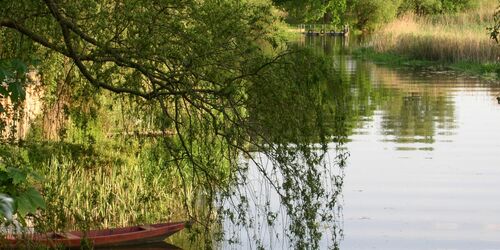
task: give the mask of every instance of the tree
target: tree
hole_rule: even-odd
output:
[[[273,2],[282,7],[287,11],[291,18],[295,22],[318,23],[318,22],[327,24],[331,23],[337,25],[343,24],[346,8],[346,0],[310,0],[306,1],[294,0],[273,0]]]
[[[454,13],[470,8],[474,4],[474,0],[403,0],[399,9],[399,12],[402,13],[410,11],[415,13],[419,15],[438,14],[445,13]]]
[[[245,67],[234,68],[242,57],[254,53],[257,47],[251,45],[249,37],[254,40],[267,39],[266,26],[272,21],[265,19],[269,6],[250,6],[234,2],[219,4],[214,1],[207,1],[201,4],[190,1],[181,2],[171,1],[161,3],[147,1],[115,3],[111,1],[75,3],[71,1],[60,1],[48,0],[43,2],[26,0],[13,3],[3,8],[0,26],[8,28],[32,40],[46,49],[59,53],[73,60],[81,75],[93,85],[117,93],[131,94],[149,100],[155,98],[188,95],[221,95],[224,89],[251,72],[240,72]],[[210,73],[218,70],[232,74],[222,81]],[[223,69],[225,65],[233,68]]]
[[[220,136],[219,123],[240,117],[242,94],[239,89],[248,83],[248,77],[256,74],[267,65],[272,64],[276,58],[262,54],[258,42],[274,42],[269,32],[274,17],[269,13],[271,5],[237,1],[160,1],[91,1],[23,0],[2,3],[0,22],[2,42],[1,49],[2,58],[19,58],[27,62],[34,58],[40,59],[55,56],[64,58],[77,69],[73,76],[83,80],[78,88],[89,89],[83,94],[93,96],[104,90],[128,97],[141,104],[145,103],[156,108],[154,115],[162,118],[158,128],[164,131],[176,130],[179,143],[174,146],[165,142],[171,154],[190,163],[195,171],[199,171],[213,183],[222,182],[227,176],[217,176],[218,170],[213,170],[194,155],[191,147],[195,137],[186,123],[194,116],[204,121],[210,121],[211,137],[222,137],[233,143],[231,136]],[[40,71],[42,78],[53,72]],[[42,69],[52,62],[48,60],[41,65]],[[179,167],[179,175],[187,174]],[[60,66],[55,66],[54,71],[61,71]],[[232,126],[243,121],[233,121]]]
[[[284,8],[288,13],[291,22],[328,23],[332,23],[337,25],[341,24],[352,23],[357,29],[366,30],[372,29],[379,25],[389,21],[396,16],[396,11],[400,5],[401,0],[382,1],[352,0],[344,0],[340,1],[328,0],[315,0],[305,1],[283,0],[273,0],[276,4]]]
[[[188,215],[209,227],[213,217],[197,218],[195,213],[197,197],[191,199],[189,190],[200,190],[199,195],[208,201],[209,213],[213,212],[213,203],[218,197],[232,194],[232,186],[245,181],[244,173],[246,168],[240,161],[241,155],[253,161],[266,180],[274,187],[291,214],[306,214],[307,218],[293,217],[293,232],[300,232],[300,238],[294,239],[300,247],[310,241],[317,246],[319,239],[318,219],[334,219],[323,213],[331,213],[338,193],[334,188],[325,188],[321,182],[322,174],[317,168],[327,165],[323,156],[327,146],[318,151],[310,138],[297,133],[282,141],[264,134],[266,119],[254,119],[249,114],[253,103],[260,100],[252,95],[266,86],[277,92],[287,90],[286,96],[277,95],[270,105],[284,106],[302,92],[282,87],[288,83],[281,79],[292,80],[296,78],[288,69],[297,69],[298,62],[314,65],[303,61],[289,59],[295,51],[264,49],[280,46],[273,35],[275,18],[272,14],[272,5],[264,1],[210,0],[202,1],[110,0],[88,1],[52,0],[22,0],[5,2],[0,11],[0,35],[5,42],[0,49],[1,57],[20,58],[26,61],[56,57],[55,63],[46,59],[39,68],[43,79],[48,79],[47,75],[68,68],[70,77],[76,84],[70,85],[70,92],[82,91],[84,103],[99,103],[97,96],[119,96],[128,99],[137,116],[149,118],[154,121],[149,129],[160,132],[161,137],[152,141],[164,159],[165,168],[176,170],[184,197],[183,203]],[[279,176],[271,178],[252,152],[260,152],[277,164],[273,173],[286,173],[286,183],[279,182]],[[298,107],[306,102],[312,106],[318,98],[301,98]],[[293,84],[307,84],[318,75],[303,76],[305,81]],[[323,12],[334,7],[333,1],[319,9]],[[327,136],[315,136],[315,140],[327,144]],[[316,126],[322,125],[320,116],[313,112],[312,118],[318,117]],[[307,173],[307,180],[300,179],[298,173]],[[95,140],[88,137],[88,145],[96,144]],[[293,116],[288,120],[296,122],[302,121]],[[340,186],[336,179],[329,182]],[[301,189],[300,195],[292,192]]]
[[[392,0],[388,1],[378,0],[351,0],[348,2],[350,17],[355,27],[361,30],[372,30],[380,25],[389,21],[396,17],[397,9],[401,0]]]

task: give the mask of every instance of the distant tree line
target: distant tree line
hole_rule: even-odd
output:
[[[309,0],[305,1],[301,0],[273,0],[274,3],[284,9],[288,14],[287,18],[290,23],[331,23],[341,25],[348,23],[361,30],[368,30],[376,28],[379,25],[392,19],[399,15],[409,13],[413,13],[419,15],[428,15],[450,13],[455,13],[475,6],[480,0]]]

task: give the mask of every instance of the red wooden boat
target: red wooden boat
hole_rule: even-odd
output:
[[[176,222],[172,223],[162,223],[111,229],[97,230],[88,231],[85,239],[95,247],[112,246],[134,245],[146,243],[162,241],[167,237],[183,229],[187,222]],[[78,231],[70,231],[72,232],[58,233],[30,234],[20,238],[11,235],[6,238],[8,243],[11,247],[24,246],[24,244],[35,244],[44,245],[52,247],[61,246],[72,248],[80,246],[84,237],[84,232]]]

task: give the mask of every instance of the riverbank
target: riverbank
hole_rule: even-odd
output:
[[[464,74],[479,76],[488,80],[496,80],[500,79],[500,63],[496,62],[488,63],[473,62],[467,61],[452,62],[440,60],[434,60],[416,59],[406,55],[398,54],[391,52],[378,52],[370,47],[361,47],[353,51],[353,55],[358,58],[372,61],[378,64],[384,64],[392,66],[410,67],[410,68],[431,70],[436,71],[449,70],[466,73]]]
[[[476,7],[461,13],[451,14],[420,16],[412,14],[403,15],[378,30],[371,35],[369,42],[355,52],[358,56],[381,63],[421,68],[456,70],[470,74],[479,75],[489,78],[497,78],[500,73],[500,46],[490,38],[487,28],[492,26],[494,22],[493,17],[498,2],[490,0],[482,0]]]

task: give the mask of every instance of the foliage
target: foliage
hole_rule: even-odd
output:
[[[488,28],[488,29],[490,32],[490,38],[496,41],[496,43],[499,43],[500,31],[500,6],[498,6],[494,14],[494,22],[493,26]]]
[[[27,168],[27,164],[26,159],[22,157],[18,157],[17,149],[4,145],[0,146],[0,193],[6,194],[14,199],[14,214],[16,214],[18,221],[23,222],[27,215],[34,215],[38,208],[45,208],[45,203],[39,192],[31,185],[32,181],[29,180],[33,178],[40,180],[40,178],[34,173],[32,169]]]
[[[442,0],[442,13],[455,13],[476,7],[476,6],[479,2],[478,1],[470,0]]]
[[[178,204],[176,218],[187,217],[198,222],[206,233],[220,222],[220,205],[232,198],[232,191],[245,184],[247,165],[241,159],[255,160],[256,151],[270,159],[277,169],[275,179],[281,174],[286,182],[267,181],[280,193],[279,202],[284,205],[292,219],[289,237],[297,247],[318,244],[322,233],[316,221],[334,222],[334,208],[342,183],[342,175],[322,175],[345,163],[344,157],[334,162],[326,162],[325,154],[331,141],[341,144],[345,141],[343,128],[345,117],[342,107],[328,108],[315,85],[316,80],[335,81],[329,62],[308,63],[317,60],[311,55],[295,55],[295,51],[286,49],[275,36],[277,22],[272,5],[265,1],[162,1],[142,0],[108,1],[22,0],[8,3],[0,11],[0,26],[10,45],[2,48],[7,54],[23,56],[26,51],[13,49],[12,45],[21,40],[30,45],[29,52],[40,58],[50,58],[38,67],[49,96],[45,104],[61,117],[62,126],[56,138],[48,138],[41,119],[34,123],[33,133],[27,139],[28,155],[22,159],[47,176],[47,185],[41,186],[49,199],[48,209],[40,214],[53,217],[39,222],[46,229],[62,229],[70,223],[83,228],[128,224],[158,219],[159,215],[140,212],[154,210],[163,214],[174,205],[158,210],[156,200]],[[288,132],[284,123],[272,132],[271,111],[264,109],[273,105],[291,112],[283,119],[297,128]],[[335,127],[327,129],[325,112],[332,110]],[[261,177],[267,174],[261,162],[253,160]],[[133,217],[122,201],[130,202],[137,214]],[[70,198],[61,193],[69,187],[75,187]],[[143,190],[148,182],[154,183],[155,189]],[[318,66],[326,71],[306,72]],[[313,108],[312,113],[305,114],[304,107]],[[264,107],[259,103],[262,99],[269,101]],[[212,242],[212,235],[207,234],[205,240]],[[241,208],[231,215],[245,213]],[[300,195],[292,192],[299,187]],[[298,178],[302,174],[307,175],[307,179]],[[328,11],[332,6],[320,11]]]
[[[261,132],[260,137],[266,141],[267,148],[259,150],[272,163],[273,169],[264,168],[265,175],[277,187],[275,191],[286,210],[286,214],[290,219],[287,235],[297,249],[319,248],[318,242],[323,236],[320,228],[321,224],[330,226],[332,238],[331,242],[335,245],[341,237],[340,229],[335,224],[338,215],[334,212],[338,207],[338,195],[341,191],[343,180],[343,170],[347,153],[339,148],[330,148],[327,144],[333,141],[338,146],[344,144],[349,126],[348,103],[338,96],[333,97],[329,94],[340,95],[343,82],[331,61],[321,55],[316,55],[307,50],[288,56],[283,63],[269,68],[263,73],[269,80],[265,83],[257,81],[250,91],[250,103],[249,108],[251,121],[259,127],[253,130]],[[267,201],[265,209],[268,218],[280,213],[272,209],[272,201]],[[327,85],[334,85],[335,90],[325,89]],[[276,113],[276,110],[287,110],[288,112]],[[270,219],[270,224],[274,223],[275,219]],[[331,156],[329,150],[335,151]],[[279,76],[279,80],[272,76]],[[274,90],[281,86],[279,91]]]
[[[24,89],[24,85],[26,78],[27,66],[21,61],[16,59],[12,60],[7,60],[3,59],[5,60],[0,60],[0,82],[2,82],[2,85],[0,85],[0,92],[1,98],[10,99],[14,103],[20,103],[25,97]],[[5,108],[0,111],[5,113]]]
[[[391,21],[398,16],[404,15],[410,13],[421,15],[456,13],[476,7],[478,1],[472,0],[400,0],[382,1],[350,0],[347,4],[351,21],[356,28],[363,30],[373,30]]]
[[[28,69],[27,65],[18,59],[8,60],[0,60],[0,100],[3,100],[0,104],[0,139],[3,143],[0,146],[0,193],[6,194],[14,199],[14,206],[12,211],[3,210],[2,215],[7,219],[11,220],[13,212],[21,222],[25,222],[24,219],[29,214],[33,215],[38,208],[44,208],[45,204],[43,199],[40,194],[31,184],[30,178],[38,178],[31,169],[27,167],[26,158],[18,154],[19,148],[11,141],[14,139],[7,139],[5,135],[12,134],[8,129],[15,132],[15,127],[14,122],[11,128],[6,128],[7,121],[15,119],[18,114],[21,105],[25,98],[25,92],[26,74]],[[7,201],[8,197],[4,197],[2,200]]]
[[[400,12],[404,13],[405,12],[413,12],[419,15],[431,14],[435,13],[439,13],[442,8],[441,1],[442,0],[407,0],[403,1],[400,7]]]
[[[403,0],[399,10],[400,13],[409,12],[409,11],[419,15],[437,14],[450,13],[455,13],[471,8],[478,1],[470,0]]]
[[[306,1],[284,0],[275,0],[274,2],[285,9],[289,16],[288,20],[292,22],[323,23],[344,24],[348,23],[361,30],[373,30],[386,23],[391,21],[398,15],[403,15],[409,12],[419,15],[428,15],[435,14],[456,13],[476,7],[481,0],[391,0],[387,1],[377,0],[344,0],[340,1],[332,0],[310,0]]]
[[[372,30],[376,28],[380,25],[388,22],[392,20],[396,15],[400,0],[389,0],[391,1],[376,0],[372,1],[368,0],[351,0],[349,3],[349,10],[352,20],[351,20],[355,27],[361,30]]]
[[[343,18],[347,7],[346,0],[335,1],[313,0],[304,1],[298,0],[273,0],[274,3],[283,8],[287,11],[289,15],[289,19],[293,20],[293,22],[319,23],[329,24],[331,23],[337,25],[343,24],[344,20]]]
[[[0,117],[3,117],[0,121],[0,131],[4,131],[6,127],[7,123],[6,119],[19,109],[19,105],[24,101],[25,95],[25,86],[27,67],[23,62],[17,59],[12,60],[0,59],[0,97],[3,102],[0,102]]]

